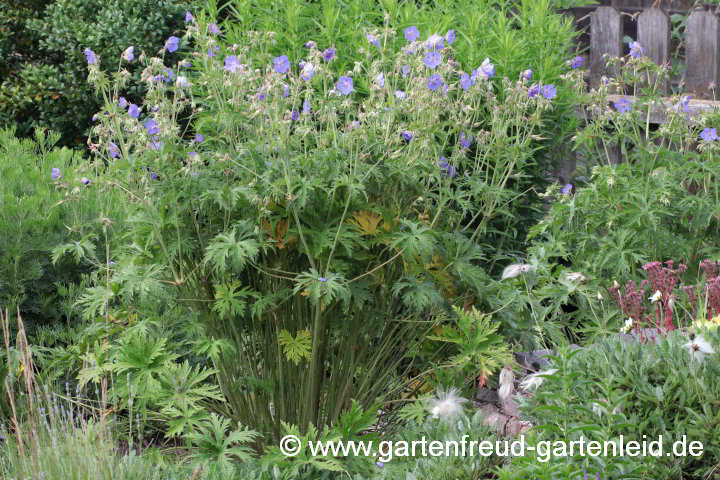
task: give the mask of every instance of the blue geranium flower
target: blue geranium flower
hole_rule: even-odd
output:
[[[175,52],[178,48],[179,43],[180,39],[178,37],[172,36],[167,39],[167,40],[165,44],[165,48],[170,52]]]
[[[632,110],[632,101],[626,98],[622,98],[616,102],[614,102],[614,106],[618,112],[619,113],[624,113]]]
[[[366,33],[366,38],[368,41],[370,43],[377,47],[380,47],[379,41],[375,35],[368,33],[367,35]]]
[[[436,50],[444,48],[444,43],[445,39],[441,36],[436,34],[432,34],[428,39],[426,43],[427,48],[431,50]]]
[[[438,160],[437,164],[440,168],[448,177],[453,178],[456,176],[456,168],[445,160],[444,156]]]
[[[417,28],[416,26],[411,26],[404,29],[404,34],[405,38],[408,42],[409,43],[413,42],[419,37],[420,33]]]
[[[131,62],[134,58],[134,47],[130,46],[123,52],[122,57],[125,61]]]
[[[445,85],[444,79],[443,79],[440,75],[436,74],[431,76],[428,79],[428,84],[427,82],[428,88],[432,91],[434,91],[441,87]]]
[[[150,135],[155,135],[159,133],[159,128],[157,127],[157,123],[153,120],[154,119],[148,118],[144,124],[144,125]]]
[[[224,70],[227,71],[232,72],[234,73],[237,69],[239,67],[239,63],[237,58],[234,54],[230,56],[226,56],[224,62]]]
[[[448,30],[448,31],[445,37],[445,38],[450,46],[451,45],[455,42],[456,36],[455,30]]]
[[[477,72],[483,74],[487,78],[492,77],[496,75],[496,68],[491,62],[489,58],[485,58],[485,59],[479,68]]]
[[[677,110],[678,109],[682,108],[683,112],[688,113],[691,109],[689,105],[690,100],[692,99],[692,95],[685,95],[687,96],[683,96],[676,106]]]
[[[117,158],[120,152],[118,147],[117,146],[114,142],[110,141],[108,145],[108,152],[111,158]]]
[[[303,65],[302,68],[300,75],[300,78],[305,81],[311,81],[315,74],[315,68],[313,64],[308,62]]]
[[[705,141],[714,141],[718,139],[717,132],[716,128],[703,128],[705,129],[701,132],[700,137]]]
[[[89,48],[84,49],[84,55],[86,56],[87,62],[89,65],[97,63],[97,57],[93,51]]]
[[[644,48],[637,42],[635,41],[629,44],[630,48],[630,55],[636,58],[642,57]]]
[[[137,105],[133,104],[130,104],[128,112],[131,117],[134,118],[138,118],[140,114],[140,110]]]
[[[339,91],[344,95],[349,95],[353,90],[353,82],[351,77],[345,76],[341,76],[335,85],[338,91]]]
[[[375,78],[375,83],[378,87],[383,88],[385,85],[385,80],[384,75],[381,71]]]
[[[542,93],[545,98],[549,100],[550,99],[554,98],[556,95],[556,88],[553,84],[543,85],[543,89]]]
[[[275,57],[273,62],[274,68],[277,73],[283,74],[287,72],[291,67],[291,63],[286,55]]]
[[[469,75],[468,74],[463,72],[460,79],[459,83],[461,87],[465,90],[468,90],[472,83],[472,81]]]
[[[424,63],[427,68],[433,69],[437,67],[442,61],[442,56],[440,52],[430,51],[425,55],[424,59]]]
[[[162,150],[163,146],[164,146],[164,142],[159,142],[157,141],[157,137],[153,136],[152,138],[151,136],[151,143],[150,147],[152,150],[156,150],[158,151]]]
[[[336,53],[337,51],[335,47],[330,47],[324,51],[323,56],[324,60],[327,62],[331,61],[334,57],[335,59]]]

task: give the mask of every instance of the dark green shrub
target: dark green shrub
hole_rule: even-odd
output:
[[[91,123],[91,118],[102,103],[86,84],[87,71],[83,50],[90,47],[102,58],[114,60],[105,65],[116,67],[115,61],[127,47],[134,46],[136,57],[142,52],[152,55],[162,48],[166,38],[183,24],[184,13],[192,0],[158,0],[151,2],[140,0],[59,0],[51,2],[36,1],[14,7],[13,11],[18,16],[4,20],[3,31],[8,27],[13,33],[0,36],[0,61],[11,60],[0,73],[2,88],[0,95],[0,126],[17,123],[18,134],[29,135],[35,126],[50,128],[61,133],[63,145],[85,143],[85,132]],[[138,87],[127,93],[128,98],[139,98],[144,88]]]
[[[3,5],[3,14],[0,18],[0,82],[21,63],[36,57],[39,38],[35,33],[26,28],[26,23],[34,18],[38,18],[43,10],[52,0],[4,0]]]

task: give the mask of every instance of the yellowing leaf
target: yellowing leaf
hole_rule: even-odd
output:
[[[362,233],[366,235],[377,235],[380,227],[386,230],[382,224],[383,222],[383,217],[377,213],[369,211],[356,211],[348,222],[357,228]]]

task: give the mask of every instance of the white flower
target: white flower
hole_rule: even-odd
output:
[[[601,417],[602,416],[606,414],[607,414],[607,409],[599,403],[593,402],[592,405],[592,412]]]
[[[443,420],[452,420],[463,413],[463,404],[468,401],[464,398],[457,396],[456,389],[453,388],[446,392],[442,391],[438,391],[437,396],[430,401],[430,412],[433,418],[439,418]]]
[[[658,289],[649,299],[651,303],[654,303],[658,301],[662,298],[662,294]]]
[[[566,275],[566,280],[574,282],[578,282],[583,283],[587,281],[588,279],[586,276],[579,272],[571,272],[567,274]]]
[[[186,77],[182,76],[178,76],[176,82],[176,84],[180,87],[186,87],[188,86],[188,82]]]
[[[634,322],[632,318],[628,318],[628,320],[626,320],[621,330],[622,333],[627,333],[632,329],[633,325]]]
[[[498,391],[498,395],[501,400],[505,400],[509,398],[512,394],[514,390],[514,386],[511,382],[510,384],[507,384],[501,385]]]
[[[381,72],[375,77],[375,84],[379,87],[381,88],[385,86],[385,81],[384,74],[385,73]]]
[[[505,400],[511,396],[514,390],[514,384],[515,376],[513,371],[510,367],[505,367],[501,372],[499,376],[499,381],[500,387],[498,392],[499,398]]]
[[[435,50],[437,46],[444,46],[444,41],[445,41],[444,37],[441,36],[436,34],[432,34],[428,39],[426,43],[426,48],[430,49]]]
[[[550,369],[533,374],[529,375],[521,382],[520,387],[521,390],[526,391],[539,387],[545,380],[546,376],[554,375],[559,370],[555,369]]]
[[[688,350],[691,357],[691,361],[697,361],[700,363],[702,363],[707,355],[711,355],[715,353],[713,347],[706,341],[702,335],[698,335],[688,343],[682,346]]]
[[[603,297],[599,291],[597,294],[597,297],[599,301],[603,301]]]
[[[308,62],[303,64],[302,69],[300,74],[300,78],[306,81],[310,81],[313,77],[315,73],[315,67],[312,63]]]
[[[134,58],[134,47],[130,46],[122,53],[121,58],[129,62],[133,60]]]
[[[504,269],[501,280],[517,277],[519,275],[523,273],[531,271],[535,269],[535,267],[529,264],[511,264]]]

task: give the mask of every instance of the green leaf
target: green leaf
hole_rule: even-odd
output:
[[[310,359],[311,355],[311,332],[308,330],[300,330],[294,339],[288,330],[282,329],[278,334],[278,341],[282,348],[287,359],[298,365],[303,358]]]

